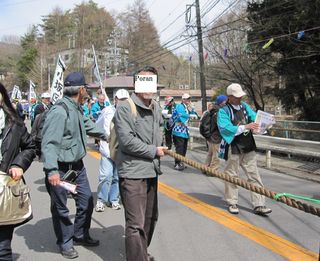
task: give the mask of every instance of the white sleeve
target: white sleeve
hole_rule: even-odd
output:
[[[245,130],[245,125],[240,125],[240,127],[239,125],[236,133],[235,136],[237,136],[243,133],[246,129]]]

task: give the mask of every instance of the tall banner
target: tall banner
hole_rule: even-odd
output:
[[[35,86],[35,85],[30,79],[29,86],[29,94],[28,99],[29,101],[33,98],[36,99]]]
[[[94,75],[96,79],[96,82],[98,82],[101,90],[102,92],[102,94],[104,94],[106,98],[106,100],[110,105],[110,101],[106,93],[104,87],[103,89],[103,84],[101,78],[98,66],[98,64],[95,52],[94,45],[92,45],[94,59],[93,72]]]
[[[64,72],[66,67],[60,55],[61,54],[59,54],[54,75],[53,80],[51,87],[50,95],[52,104],[54,104],[57,100],[62,98],[63,96],[63,90],[64,86],[63,79],[63,72]]]
[[[14,87],[11,94],[11,99],[12,101],[16,99],[22,100],[21,99],[21,93],[19,87],[20,86],[14,85]]]

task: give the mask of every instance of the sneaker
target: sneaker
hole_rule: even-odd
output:
[[[69,248],[71,249],[65,250],[61,250],[61,255],[65,258],[69,259],[73,259],[78,257],[78,253],[74,248],[74,247]]]
[[[177,163],[174,168],[177,170],[181,171],[184,170],[185,167],[184,167],[183,163]]]
[[[98,200],[96,204],[95,211],[98,212],[104,212],[105,210],[105,205],[102,201]]]
[[[267,206],[258,206],[259,207],[255,207],[253,210],[254,214],[259,215],[267,215],[271,213],[272,211],[271,209],[266,207]]]
[[[228,210],[231,214],[239,214],[239,210],[237,206],[238,205],[233,204],[235,205],[229,205]]]
[[[111,208],[114,210],[120,210],[121,209],[121,205],[118,203],[112,203]]]
[[[100,242],[99,240],[94,239],[89,236],[87,236],[83,238],[79,238],[73,237],[74,246],[75,245],[80,245],[84,246],[91,247],[99,246]]]

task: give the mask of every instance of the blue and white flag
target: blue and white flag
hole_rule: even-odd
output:
[[[53,79],[52,85],[51,86],[50,95],[51,103],[54,104],[57,100],[62,98],[63,96],[64,83],[63,82],[63,74],[65,70],[66,66],[61,57],[60,54],[59,54],[56,67],[55,72]]]

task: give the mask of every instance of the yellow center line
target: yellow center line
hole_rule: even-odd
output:
[[[222,225],[247,238],[280,255],[290,260],[318,260],[318,254],[311,251],[289,241],[269,232],[268,231],[253,225],[234,216],[218,208],[214,207],[199,200],[161,182],[159,182],[159,192],[191,209],[200,214]],[[100,153],[93,151],[87,151],[90,155],[97,159],[100,159]]]

